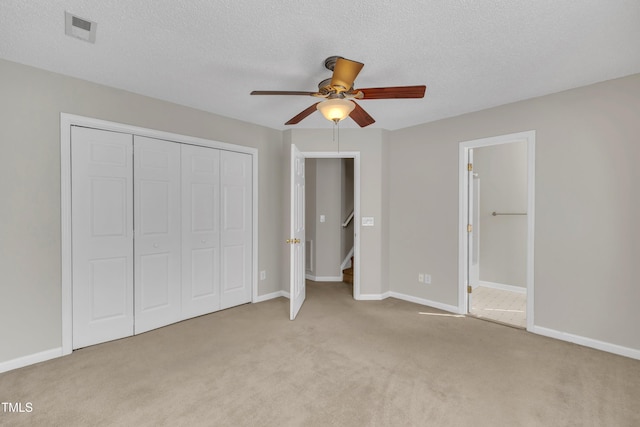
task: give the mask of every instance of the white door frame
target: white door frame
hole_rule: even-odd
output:
[[[305,158],[333,158],[337,159],[346,158],[352,158],[354,161],[354,262],[355,266],[354,271],[353,296],[354,300],[360,300],[360,269],[361,265],[360,258],[360,152],[352,152],[338,151],[332,152],[328,151],[315,152],[307,152],[301,151]]]
[[[72,353],[72,255],[71,232],[71,126],[78,126],[136,135],[213,148],[249,154],[252,156],[253,177],[252,188],[253,195],[252,204],[253,225],[252,258],[252,302],[256,302],[258,298],[258,191],[258,150],[254,148],[156,130],[65,113],[60,114],[61,190],[61,288],[62,322],[62,354],[66,355]]]
[[[534,328],[534,258],[535,190],[535,130],[523,132],[460,142],[459,147],[459,162],[458,166],[459,174],[459,263],[458,312],[463,315],[468,313],[467,283],[468,255],[467,216],[468,210],[467,165],[469,161],[469,149],[519,142],[527,142],[527,245],[526,276],[527,312],[526,319],[528,332]]]

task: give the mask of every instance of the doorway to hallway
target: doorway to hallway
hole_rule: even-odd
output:
[[[360,166],[360,152],[301,152],[297,150],[296,146],[292,144],[291,169],[292,173],[291,186],[291,230],[298,229],[304,230],[306,226],[306,216],[304,212],[306,201],[306,183],[303,177],[301,186],[296,184],[298,180],[293,178],[297,171],[303,171],[306,167],[306,159],[353,159],[353,264],[353,299],[360,299]],[[304,300],[306,271],[304,263],[307,259],[306,253],[306,230],[304,238],[289,239],[295,244],[291,244],[290,285],[290,295],[300,295],[300,304],[291,303],[291,320],[294,319]],[[296,253],[305,254],[302,263],[294,262]],[[303,268],[297,268],[301,263]],[[303,250],[297,250],[300,246]],[[290,301],[294,301],[293,296]],[[299,222],[300,227],[296,226]]]
[[[306,251],[305,273],[306,279],[318,282],[345,282],[350,290],[353,284],[354,258],[354,237],[355,233],[354,216],[354,158],[307,158],[305,166],[306,177],[305,208]]]

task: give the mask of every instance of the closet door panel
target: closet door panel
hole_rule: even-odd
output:
[[[151,138],[134,136],[135,178],[134,195],[135,229],[135,334],[140,333],[176,322],[181,319],[180,229],[181,225],[180,196],[180,144]]]
[[[182,302],[182,318],[188,318],[212,312],[220,309],[220,171],[220,150],[183,144],[182,151]]]
[[[72,177],[72,239],[73,349],[78,348],[128,336],[133,335],[133,217],[132,136],[118,133],[86,128],[72,127],[71,133]]]
[[[221,235],[222,257],[221,308],[226,308],[246,303],[251,301],[252,269],[252,157],[247,154],[225,151],[221,151],[221,184],[222,202]]]

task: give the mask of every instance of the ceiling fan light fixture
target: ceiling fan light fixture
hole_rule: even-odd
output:
[[[348,117],[350,113],[354,110],[355,104],[351,101],[345,99],[337,98],[323,101],[317,104],[317,108],[322,114],[326,119],[332,121],[337,124],[340,121]]]

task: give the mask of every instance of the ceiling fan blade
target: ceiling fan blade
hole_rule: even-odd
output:
[[[338,93],[348,91],[352,88],[354,82],[361,69],[363,68],[364,64],[359,62],[354,61],[343,58],[338,58],[335,64],[331,81],[331,85]]]
[[[392,87],[370,88],[354,90],[357,99],[376,99],[423,98],[426,90],[426,85],[419,85],[417,86],[404,86]],[[362,96],[359,96],[358,92],[362,92]]]
[[[361,127],[365,127],[374,123],[375,121],[360,105],[354,102],[356,108],[351,112],[349,116]]]
[[[249,94],[254,95],[303,95],[312,96],[316,95],[316,92],[296,91],[253,91]]]
[[[316,107],[318,103],[315,103],[295,116],[285,123],[285,125],[293,125],[298,123],[318,109]]]

